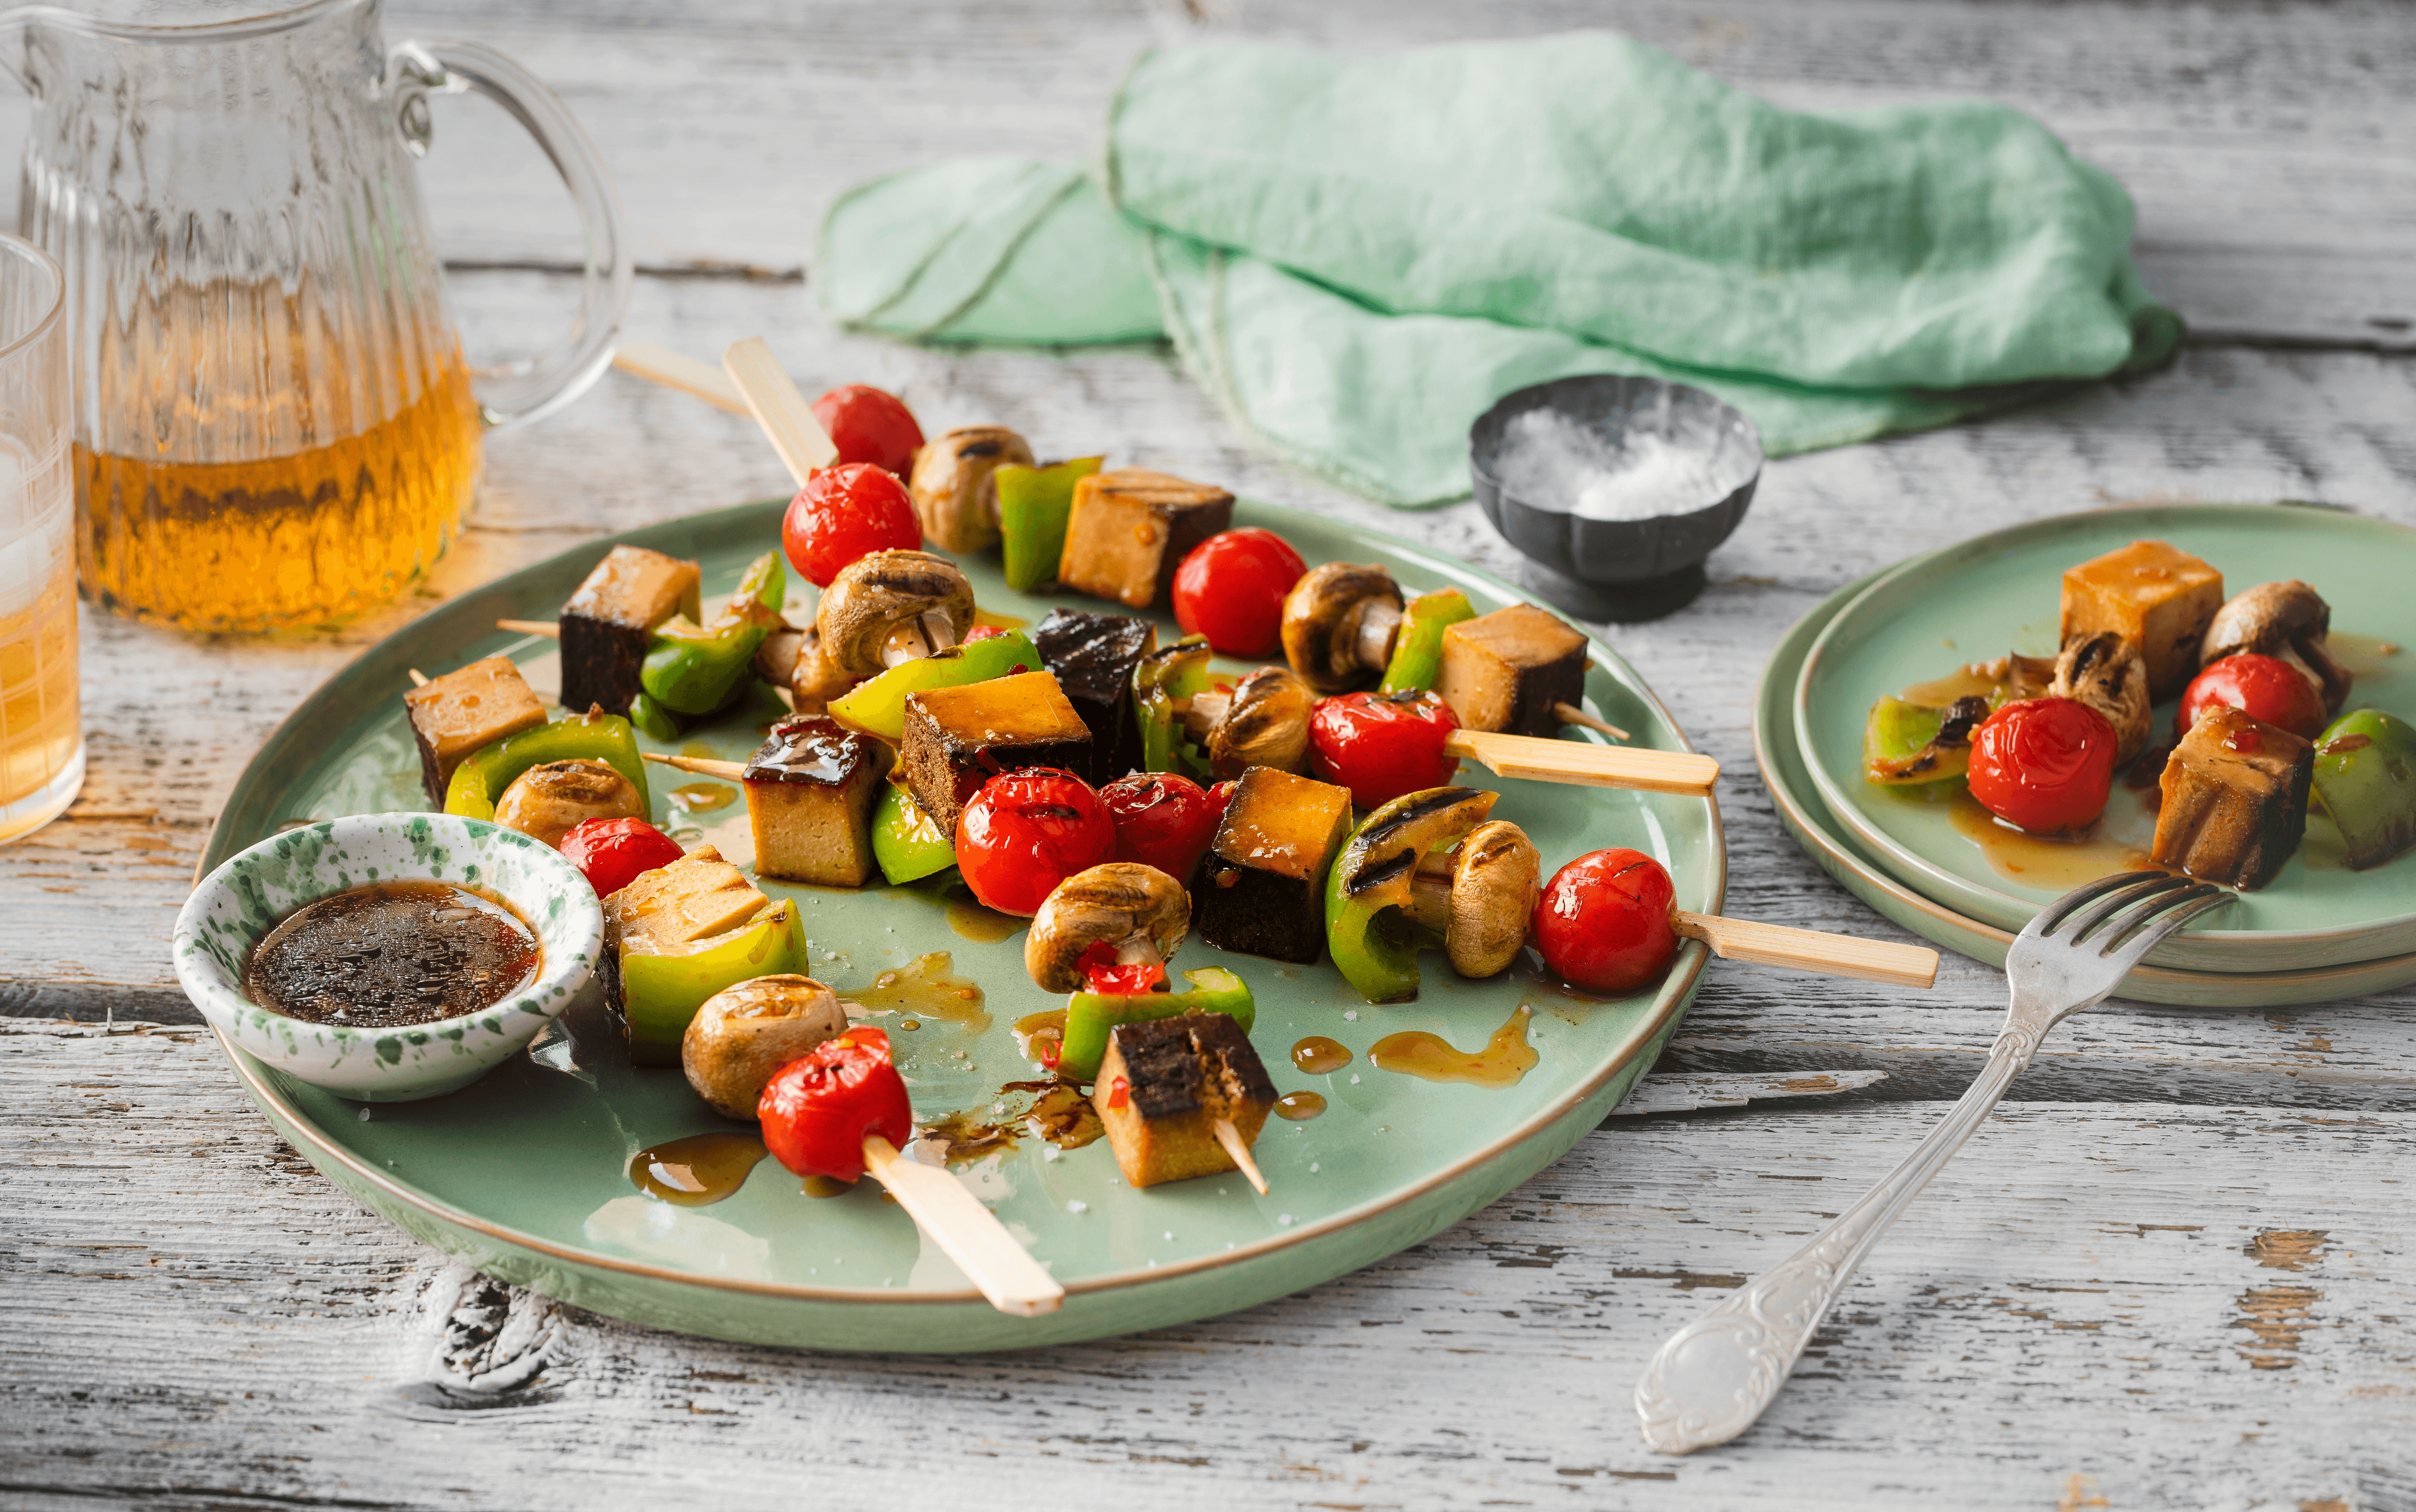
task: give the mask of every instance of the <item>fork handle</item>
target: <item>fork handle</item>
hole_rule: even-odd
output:
[[[2037,1049],[2040,1035],[2008,1027],[1999,1038],[1977,1079],[1942,1120],[1901,1164],[1807,1245],[1666,1340],[1638,1382],[1635,1399],[1644,1440],[1655,1451],[1675,1456],[1727,1442],[1748,1429],[1770,1405],[1825,1314],[1870,1249],[1986,1117]]]

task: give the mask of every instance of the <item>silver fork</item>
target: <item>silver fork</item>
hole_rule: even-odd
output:
[[[1635,1398],[1644,1439],[1653,1449],[1674,1456],[1724,1443],[1749,1429],[1773,1400],[1828,1310],[1875,1243],[1987,1116],[2057,1023],[2107,996],[2148,951],[2192,918],[2231,901],[2234,894],[2218,887],[2156,871],[2108,876],[2076,890],[2041,910],[2011,945],[2006,962],[2012,1006],[1979,1076],[1944,1119],[1897,1168],[1806,1246],[1665,1341],[1639,1380]]]

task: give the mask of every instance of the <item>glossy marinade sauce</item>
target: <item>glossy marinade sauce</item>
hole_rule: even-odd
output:
[[[538,973],[542,952],[534,933],[509,907],[482,894],[439,881],[395,881],[368,884],[312,902],[288,916],[259,943],[245,965],[245,994],[254,1004],[295,1019],[347,1027],[386,1028],[429,1023],[477,1011],[525,987]]]

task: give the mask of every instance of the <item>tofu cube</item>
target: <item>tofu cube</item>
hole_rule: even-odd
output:
[[[1204,860],[1194,897],[1194,923],[1203,940],[1218,948],[1298,964],[1313,964],[1324,953],[1323,894],[1327,871],[1351,828],[1351,804],[1350,789],[1265,767],[1251,767],[1242,775]]]
[[[621,1000],[620,964],[626,944],[635,943],[657,948],[688,945],[747,924],[770,904],[770,900],[749,883],[744,874],[708,844],[689,852],[679,861],[642,874],[604,901],[605,938],[600,963],[607,1001],[617,1010]]]
[[[1174,571],[1192,546],[1230,526],[1233,496],[1222,489],[1144,470],[1125,469],[1085,476],[1076,486],[1057,576],[1066,587],[1140,609],[1168,603]]]
[[[1006,770],[1049,766],[1082,774],[1092,764],[1092,734],[1052,674],[1044,669],[949,688],[929,689],[906,696],[901,756],[910,793],[942,831],[952,834],[962,808],[989,779]]]
[[[2162,800],[2152,851],[2154,861],[2220,884],[2253,891],[2270,883],[2303,838],[2314,763],[2312,743],[2293,733],[2259,722],[2241,711],[2219,705],[2208,708],[2174,748],[2160,780]]]
[[[860,887],[876,867],[869,836],[869,818],[879,786],[893,760],[887,745],[823,715],[786,718],[771,726],[765,742],[749,757],[743,773],[755,845],[757,875],[830,887]]]
[[[2225,598],[2222,576],[2205,562],[2163,541],[2134,542],[2066,571],[2062,577],[2060,644],[2070,644],[2074,637],[2108,630],[2139,645],[2147,666],[2151,698],[2160,701],[2179,695],[2197,672],[2201,638]]]
[[[430,801],[441,808],[451,775],[463,759],[487,744],[547,722],[545,710],[516,666],[505,656],[489,657],[435,679],[404,694],[409,721],[422,759],[424,787]]]
[[[654,630],[677,613],[701,621],[701,570],[697,562],[623,544],[612,548],[566,603],[560,614],[561,706],[580,713],[596,705],[613,714],[625,714],[640,688],[640,671]]]
[[[1133,617],[1059,608],[1053,610],[1030,633],[1034,644],[1093,737],[1092,770],[1083,775],[1095,786],[1112,781],[1140,767],[1142,750],[1131,701],[1132,673],[1141,658],[1156,648],[1156,629],[1153,622]]]
[[[1263,1064],[1236,1021],[1222,1013],[1192,1012],[1173,1017],[1119,1025],[1111,1032],[1092,1098],[1125,1179],[1137,1188],[1237,1170],[1215,1129],[1219,1118],[1231,1123],[1246,1146],[1253,1145],[1277,1096]]]
[[[1563,723],[1555,711],[1556,703],[1581,703],[1587,657],[1585,636],[1547,611],[1521,603],[1447,627],[1442,636],[1440,671],[1434,691],[1451,707],[1464,728],[1546,738],[1557,736]]]

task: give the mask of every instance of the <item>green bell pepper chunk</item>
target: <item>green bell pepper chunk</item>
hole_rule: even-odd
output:
[[[1010,589],[1028,592],[1053,580],[1062,556],[1075,487],[1080,478],[1098,472],[1105,457],[1089,456],[1037,468],[1015,464],[1004,464],[993,472],[999,506],[1004,576]]]
[[[650,1066],[679,1065],[682,1038],[698,1009],[714,995],[741,981],[777,973],[805,974],[808,958],[807,942],[795,903],[784,899],[772,905],[746,925],[702,940],[665,950],[649,950],[640,941],[623,941],[618,960],[622,1016],[632,1063]]]
[[[497,801],[512,782],[535,766],[568,758],[605,761],[633,785],[642,804],[652,804],[645,772],[629,720],[615,715],[570,715],[491,743],[465,759],[455,771],[447,787],[445,813],[491,821]]]
[[[699,625],[681,614],[659,626],[641,669],[642,690],[664,709],[680,715],[710,714],[729,701],[749,672],[756,651],[765,637],[782,623],[781,606],[785,597],[785,574],[778,552],[767,552],[751,562],[728,606],[706,624]]]
[[[2366,708],[2343,715],[2325,729],[2316,747],[2312,785],[2315,798],[2342,832],[2351,868],[2363,870],[2387,861],[2416,843],[2416,728],[2390,713]]]
[[[668,710],[642,691],[633,696],[627,714],[629,721],[638,731],[651,739],[662,741],[676,741],[687,728],[687,719]]]
[[[1864,747],[1865,773],[1869,783],[1905,786],[1965,778],[1969,771],[1971,721],[1958,719],[1954,740],[1943,741],[1950,710],[1916,704],[1886,696],[1874,704],[1866,721]]]
[[[1221,967],[1205,967],[1183,973],[1190,987],[1185,992],[1108,995],[1079,992],[1069,997],[1060,1059],[1055,1069],[1061,1076],[1086,1082],[1096,1076],[1108,1046],[1110,1034],[1117,1025],[1173,1017],[1190,1011],[1220,1012],[1233,1018],[1246,1036],[1254,1024],[1255,1007],[1250,990],[1237,975]]]
[[[1440,673],[1442,635],[1447,626],[1476,617],[1462,590],[1448,588],[1413,598],[1409,602],[1379,691],[1384,694],[1430,691]]]
[[[828,704],[833,717],[893,742],[902,741],[905,698],[910,694],[934,688],[965,685],[1041,667],[1045,663],[1027,635],[1019,630],[1000,635],[898,664]]]
[[[876,861],[889,884],[900,885],[930,876],[957,864],[952,837],[941,830],[934,819],[915,802],[901,783],[885,783],[871,820],[871,843]]]
[[[1207,776],[1209,766],[1194,745],[1188,744],[1181,708],[1211,687],[1210,649],[1204,636],[1196,635],[1149,653],[1135,666],[1132,677],[1133,702],[1142,746],[1142,771]]]
[[[1422,981],[1417,956],[1421,949],[1441,947],[1444,941],[1435,931],[1417,924],[1398,906],[1370,906],[1346,898],[1343,889],[1344,866],[1329,867],[1325,884],[1324,912],[1329,953],[1337,971],[1369,1003],[1397,1002],[1416,997]]]

